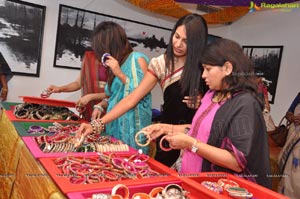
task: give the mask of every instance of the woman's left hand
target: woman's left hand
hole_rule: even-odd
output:
[[[146,127],[141,130],[147,132],[150,136],[151,140],[155,140],[158,137],[164,134],[172,133],[171,132],[172,130],[168,128],[163,124],[157,123],[158,124],[153,124]]]
[[[190,136],[183,133],[177,132],[173,132],[175,133],[171,133],[167,135],[166,134],[166,139],[169,143],[170,147],[173,149],[181,149],[190,148],[193,143],[194,140],[195,139]]]
[[[107,56],[107,60],[105,62],[106,65],[111,69],[112,73],[116,76],[118,76],[119,73],[122,72],[120,68],[119,62],[113,57],[111,56]]]
[[[76,102],[76,106],[81,107],[82,107],[86,106],[89,102],[90,101],[88,96],[86,95],[84,96],[83,96]]]

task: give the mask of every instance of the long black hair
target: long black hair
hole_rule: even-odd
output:
[[[169,42],[168,46],[165,53],[166,57],[166,64],[169,71],[174,72],[174,57],[175,57],[173,49],[173,44],[172,40],[177,28],[180,26],[184,25],[186,29],[187,45],[186,59],[185,62],[183,72],[180,79],[181,91],[182,94],[188,92],[190,96],[195,96],[199,92],[203,93],[204,84],[200,82],[201,80],[202,69],[200,60],[201,56],[203,50],[206,45],[208,33],[207,29],[207,25],[203,17],[197,14],[190,14],[180,18],[176,23],[172,31]]]

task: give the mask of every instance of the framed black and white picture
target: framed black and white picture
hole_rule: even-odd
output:
[[[276,92],[277,84],[280,68],[281,59],[283,50],[283,46],[243,46],[243,49],[246,55],[253,61],[255,69],[255,71],[261,73],[260,76],[261,76],[263,81],[267,87],[268,93],[269,102],[274,105],[275,96]]]
[[[171,32],[171,29],[161,27],[131,20],[94,12],[60,4],[59,13],[59,17],[57,33],[55,52],[54,66],[59,67],[75,69],[80,69],[83,56],[85,51],[91,49],[90,41],[92,32],[97,24],[105,20],[113,21],[121,25],[124,29],[131,44],[136,51],[142,52],[150,58],[162,54],[167,46]]]
[[[45,14],[46,7],[39,5],[21,1],[17,0],[0,0],[0,50],[5,59],[14,75],[18,75],[38,77],[40,72],[41,54],[43,35],[44,26]]]

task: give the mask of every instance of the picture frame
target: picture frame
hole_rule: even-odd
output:
[[[43,37],[45,17],[46,7],[44,6],[17,0],[0,0],[0,50],[14,75],[30,76],[35,77],[39,77],[40,73],[40,69]]]
[[[280,68],[282,54],[283,52],[283,48],[282,44],[277,46],[243,46],[244,53],[253,61],[256,74],[262,77],[262,79],[266,86],[268,91],[268,96],[269,102],[270,104],[274,104],[277,85]]]
[[[119,24],[123,27],[130,42],[134,50],[145,54],[150,58],[158,56],[164,52],[168,44],[172,29],[157,26],[119,17],[73,7],[71,6],[60,4],[59,7],[59,15],[55,50],[54,67],[58,67],[70,69],[76,69],[80,70],[85,50],[91,50],[90,40],[92,36],[92,32],[96,25],[102,21],[106,20],[113,21]],[[213,35],[208,35],[208,42],[221,37]]]
[[[59,67],[73,69],[81,69],[81,65],[84,53],[87,50],[91,50],[90,40],[92,35],[92,32],[96,25],[102,21],[106,20],[113,21],[119,24],[123,27],[134,50],[144,53],[149,57],[157,56],[164,52],[168,42],[171,31],[171,29],[161,27],[114,16],[104,14],[60,4],[59,9],[59,15],[54,62],[54,67]]]

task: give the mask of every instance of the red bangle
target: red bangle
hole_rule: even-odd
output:
[[[106,178],[111,181],[117,181],[119,178],[119,176],[114,173],[107,170],[102,170],[101,173],[102,174],[104,178]]]
[[[96,183],[103,182],[105,181],[103,176],[102,176],[98,174],[92,173],[94,174],[87,175],[87,182],[90,184]]]
[[[73,175],[70,179],[70,182],[74,184],[84,184],[86,181],[86,176],[82,174],[75,174],[77,175]]]
[[[147,162],[149,160],[149,156],[139,152],[129,157],[128,161],[137,162]]]
[[[112,194],[112,196],[117,194],[117,192],[120,188],[124,189],[125,192],[123,197],[124,199],[128,199],[129,197],[129,190],[127,186],[123,184],[119,184],[115,185],[112,189],[111,196]]]
[[[122,164],[122,166],[126,174],[132,175],[136,175],[137,173],[137,172],[133,164],[127,161],[123,161]]]
[[[123,168],[122,164],[124,160],[121,158],[112,158],[112,162],[113,166],[117,168],[118,169],[123,169]]]
[[[68,157],[60,157],[54,160],[54,164],[59,165],[57,166],[62,165],[66,162],[67,158]]]
[[[159,145],[162,150],[165,151],[170,151],[173,149],[171,147],[167,148],[163,146],[163,141],[165,140],[166,136],[163,136],[160,141]]]
[[[98,159],[96,158],[89,157],[85,157],[83,160],[84,162],[92,165],[98,165],[100,163]]]

